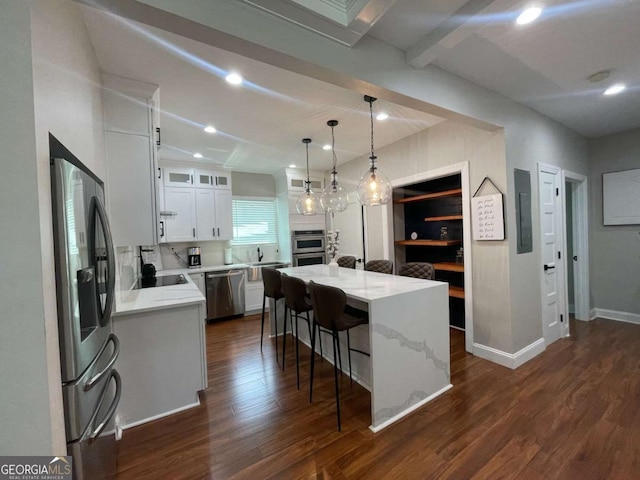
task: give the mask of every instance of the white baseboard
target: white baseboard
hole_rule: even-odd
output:
[[[597,317],[596,313],[596,309],[594,308],[593,308],[589,310],[589,319],[590,321],[595,319]]]
[[[397,415],[387,420],[381,424],[376,427],[370,426],[368,427],[372,432],[376,433],[417,409],[444,393],[454,386],[450,384],[436,392]]]
[[[196,402],[192,404],[189,404],[179,408],[137,421],[130,423],[121,425],[121,429],[124,430],[146,423],[166,417],[198,406],[200,405],[199,397]]]
[[[596,308],[591,310],[593,313],[592,318],[598,317],[601,318],[629,323],[636,324],[640,324],[640,314],[631,313],[612,310],[606,309]]]
[[[473,354],[479,357],[493,362],[511,369],[515,369],[522,365],[541,353],[546,349],[543,337],[530,344],[517,352],[512,354],[476,343],[473,344]]]

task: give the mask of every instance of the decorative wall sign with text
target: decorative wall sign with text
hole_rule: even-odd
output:
[[[487,176],[485,178],[471,200],[471,209],[473,238],[476,240],[504,240],[505,236],[504,231],[504,221],[503,198],[502,193],[476,196],[486,179],[493,185],[496,190],[500,191]]]

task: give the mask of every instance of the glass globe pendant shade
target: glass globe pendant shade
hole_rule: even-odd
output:
[[[386,204],[391,200],[392,194],[392,188],[388,178],[374,167],[371,167],[364,173],[359,182],[357,190],[357,196],[359,201],[362,205],[373,206],[377,206]]]
[[[323,210],[328,213],[332,213],[345,211],[348,205],[348,194],[344,188],[337,184],[338,181],[332,180],[329,186],[323,191],[320,202]]]
[[[309,189],[308,189],[297,198],[296,205],[296,209],[299,214],[306,215],[314,215],[319,212],[320,206],[320,201],[319,196]]]

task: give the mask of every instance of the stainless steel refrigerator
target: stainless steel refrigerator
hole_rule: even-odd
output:
[[[104,205],[104,184],[54,137],[50,135],[51,176],[58,320],[65,421],[68,454],[72,455],[74,479],[105,479],[115,477],[115,439],[113,434],[105,435],[104,430],[114,416],[121,394],[121,379],[114,367],[119,351],[119,341],[112,331],[111,314],[114,303],[115,285],[115,260],[109,225]]]

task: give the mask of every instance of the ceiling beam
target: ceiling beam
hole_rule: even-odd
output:
[[[521,0],[468,0],[467,2],[435,29],[422,37],[411,47],[406,52],[407,63],[416,68],[424,67],[438,58],[441,54],[454,47],[474,33],[480,28],[488,23],[492,16],[504,22],[504,18],[497,17],[499,15],[504,16],[508,11],[521,2]]]

